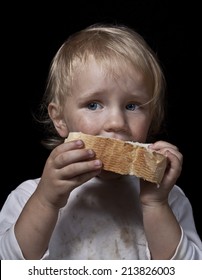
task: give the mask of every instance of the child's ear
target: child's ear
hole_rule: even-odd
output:
[[[48,111],[49,115],[52,120],[57,131],[60,136],[64,138],[67,137],[68,133],[68,129],[64,119],[63,118],[60,108],[60,106],[55,103],[50,103],[48,106]]]

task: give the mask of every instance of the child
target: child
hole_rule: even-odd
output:
[[[183,158],[177,147],[165,141],[156,141],[149,147],[167,156],[168,164],[165,174],[159,186],[132,176],[124,176],[102,170],[102,162],[95,158],[94,151],[85,149],[82,141],[63,142],[69,132],[78,131],[88,134],[105,136],[127,141],[150,142],[153,136],[159,132],[164,115],[164,77],[159,63],[155,55],[141,36],[126,26],[110,25],[93,25],[71,36],[59,49],[53,60],[50,71],[42,111],[48,114],[44,120],[51,136],[47,145],[52,150],[46,162],[41,178],[27,180],[17,187],[8,197],[0,213],[0,259],[139,259],[143,260],[158,259],[172,259],[176,260],[189,259],[202,259],[202,243],[196,231],[191,205],[184,193],[175,183],[181,172]]]

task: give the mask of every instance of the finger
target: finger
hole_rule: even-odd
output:
[[[93,171],[82,174],[74,177],[67,181],[65,182],[68,182],[68,188],[70,191],[77,187],[81,185],[100,174],[101,170],[99,169],[94,171]]]
[[[151,149],[158,150],[172,149],[177,151],[179,150],[178,147],[165,141],[158,141],[154,143],[149,145],[150,150]]]
[[[182,161],[182,156],[179,152],[177,155],[174,153],[168,150],[166,153],[167,154],[167,158],[169,162],[170,167],[169,170],[172,171],[177,172],[175,173],[180,173],[182,169],[183,159]]]
[[[59,154],[54,160],[54,167],[57,169],[59,169],[69,165],[73,163],[79,162],[86,161],[93,159],[95,156],[95,154],[93,150],[89,149],[82,149],[78,150],[73,150]]]
[[[163,185],[171,187],[175,184],[180,175],[182,170],[182,166],[183,162],[182,159],[169,151],[167,151],[168,165],[166,169],[165,174],[162,181],[160,185],[163,186]]]
[[[166,149],[167,150],[163,150],[163,154],[168,158],[170,158],[170,160],[174,159],[173,155],[174,156],[178,159],[180,165],[184,164],[183,163],[183,156],[178,150],[174,150]]]
[[[77,162],[66,166],[59,171],[60,173],[60,177],[64,179],[70,179],[76,176],[78,176],[87,173],[99,170],[101,170],[102,166],[102,162],[99,160],[98,159],[94,160],[81,162]]]
[[[68,142],[62,144],[58,146],[51,152],[50,156],[53,160],[54,159],[59,155],[71,150],[79,149],[84,148],[84,144],[82,140],[76,140]]]

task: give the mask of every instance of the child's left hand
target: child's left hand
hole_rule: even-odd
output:
[[[142,204],[145,205],[150,206],[154,206],[160,203],[161,204],[167,201],[169,192],[171,191],[181,173],[183,160],[183,156],[182,155],[179,151],[177,147],[167,142],[163,141],[158,141],[148,147],[166,156],[168,161],[167,167],[165,173],[161,182],[158,187],[156,184],[145,181],[141,179],[140,182],[140,199]]]

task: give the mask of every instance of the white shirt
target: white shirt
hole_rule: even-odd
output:
[[[78,260],[99,259],[97,260],[108,259],[112,260],[119,259],[131,259],[150,260],[150,255],[143,227],[141,209],[139,201],[139,180],[133,176],[122,176],[118,185],[112,185],[109,181],[104,187],[99,181],[99,179],[94,178],[81,186],[73,190],[65,207],[60,210],[58,220],[50,241],[48,250],[44,255],[42,259],[61,259]],[[15,223],[24,205],[37,187],[40,178],[33,180],[28,180],[19,185],[16,189],[11,192],[0,212],[0,259],[24,259],[24,258],[15,236],[14,229]],[[169,197],[169,203],[181,227],[182,234],[180,242],[172,259],[202,259],[202,243],[196,231],[193,217],[192,208],[188,199],[180,188],[176,184],[171,191]]]

